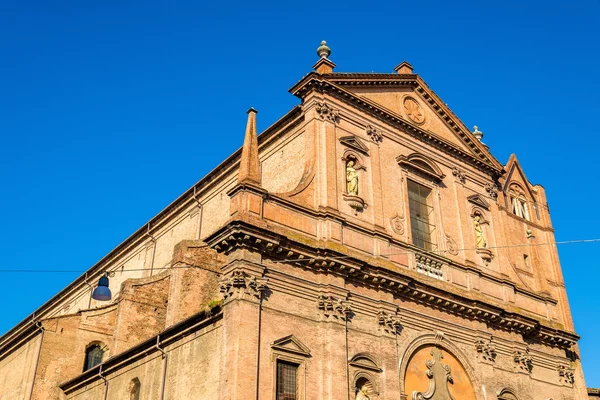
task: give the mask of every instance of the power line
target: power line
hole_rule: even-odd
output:
[[[574,244],[600,243],[600,238],[596,239],[587,239],[560,241],[541,243],[529,243],[510,245],[485,247],[485,249],[499,249],[523,247]],[[88,270],[64,269],[9,269],[0,269],[0,273],[84,273]],[[220,272],[208,268],[204,268],[197,265],[192,266],[175,266],[160,268],[143,268],[121,269],[118,268],[114,270],[106,271],[110,273],[115,272],[132,272],[152,270],[183,269],[189,269],[193,268],[200,269],[219,274]],[[406,250],[404,251],[377,255],[385,257],[395,255],[411,254],[416,252],[416,250]],[[308,261],[312,258],[290,259],[275,260],[278,262],[295,262]],[[464,251],[474,251],[482,249],[480,248],[464,248],[452,250],[457,252]],[[346,255],[344,256],[336,256],[328,257],[328,259],[341,259],[352,258],[355,256]],[[450,250],[428,250],[429,253],[446,253]],[[220,265],[205,263],[200,264],[211,267],[220,267]]]

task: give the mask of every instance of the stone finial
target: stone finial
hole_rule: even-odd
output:
[[[256,128],[256,115],[258,111],[251,107],[248,111],[248,118],[241,158],[240,166],[238,176],[238,183],[241,183],[249,181],[256,184],[261,184],[260,165],[258,151],[258,146]]]
[[[413,72],[413,68],[411,64],[406,61],[404,61],[394,68],[394,70],[399,74],[412,74]]]
[[[321,45],[317,50],[317,54],[318,54],[320,58],[328,58],[331,53],[331,49],[326,45],[326,41],[324,39],[321,43]]]
[[[478,130],[478,126],[474,126],[473,129],[473,135],[481,142],[484,135],[483,132],[482,132]]]
[[[320,58],[319,60],[313,67],[318,74],[328,74],[332,73],[336,65],[327,58],[331,53],[331,49],[326,45],[326,41],[322,41],[321,46],[317,49],[317,53]]]

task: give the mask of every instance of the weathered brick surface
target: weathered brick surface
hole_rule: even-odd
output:
[[[108,398],[127,398],[135,378],[141,382],[141,399],[159,399],[166,364],[165,399],[195,398],[250,399],[275,399],[276,360],[291,360],[299,365],[298,398],[354,399],[357,382],[369,379],[371,400],[410,398],[413,390],[426,390],[427,379],[425,361],[436,346],[456,373],[451,391],[478,399],[494,399],[507,388],[523,399],[579,399],[587,396],[576,345],[568,350],[536,335],[536,328],[567,335],[574,330],[555,246],[536,246],[555,240],[543,187],[530,185],[514,155],[503,168],[426,86],[411,74],[409,85],[387,85],[397,77],[376,75],[368,79],[386,79],[386,85],[340,83],[337,76],[318,77],[343,86],[345,92],[331,90],[321,81],[320,90],[291,91],[303,99],[302,110],[293,112],[259,140],[258,148],[246,149],[247,168],[257,169],[256,160],[262,162],[261,179],[237,185],[237,156],[219,168],[177,204],[106,262],[106,270],[116,272],[110,283],[115,296],[112,305],[105,307],[93,300],[88,311],[89,288],[81,284],[42,318],[46,330],[34,385],[34,399],[55,399],[62,395],[58,383],[74,379],[63,387],[69,399],[99,399],[108,388]],[[39,337],[33,337],[23,345],[12,347],[0,361],[0,371],[10,371],[0,381],[1,399],[18,398],[28,390]],[[412,245],[407,185],[409,179],[431,188],[434,252],[427,252]],[[80,375],[86,346],[95,341],[106,344],[108,355],[118,357],[137,345],[145,348],[109,368],[104,377]],[[531,217],[528,221],[513,214],[508,190],[514,182],[525,188]],[[346,161],[351,156],[356,162],[362,209],[346,193]],[[223,306],[217,322],[165,336],[219,304]],[[480,214],[489,252],[478,250],[472,217]],[[419,256],[442,265],[437,279],[420,273]],[[308,350],[294,349],[273,345],[291,335]],[[524,323],[503,320],[510,313],[535,326],[527,335]],[[408,96],[421,107],[418,117],[404,105]],[[532,358],[528,371],[515,361],[515,354]],[[162,359],[159,348],[144,344],[148,339],[167,352]],[[499,322],[480,315],[498,312]],[[406,162],[417,153],[421,164]],[[493,358],[481,350],[494,348]],[[16,374],[11,365],[23,369]]]

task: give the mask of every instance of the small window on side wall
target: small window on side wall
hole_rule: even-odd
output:
[[[276,391],[277,395],[276,400],[297,400],[297,374],[298,366],[299,365],[279,360],[277,362],[277,386]]]
[[[86,349],[84,368],[84,372],[85,371],[98,365],[102,363],[104,352],[99,344],[93,344]]]

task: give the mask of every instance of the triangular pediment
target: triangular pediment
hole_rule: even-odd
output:
[[[339,140],[342,144],[355,150],[366,155],[368,155],[369,151],[369,149],[362,141],[362,140],[357,137],[353,135],[349,136],[345,136],[340,138]]]
[[[290,335],[283,338],[277,340],[271,343],[271,348],[278,351],[287,352],[307,357],[310,356],[310,349],[306,346],[298,339],[294,335]]]
[[[508,193],[509,189],[512,184],[516,184],[523,188],[531,198],[532,200],[536,200],[534,192],[532,186],[529,182],[515,154],[511,154],[511,155],[505,167],[507,173],[504,177],[504,181],[502,186],[504,193]]]
[[[487,210],[489,210],[490,206],[490,205],[482,196],[478,194],[475,194],[468,197],[467,196],[467,200],[473,204],[474,204]]]
[[[463,154],[484,165],[499,175],[504,167],[493,156],[485,145],[479,140],[472,133],[449,108],[425,83],[417,74],[348,73],[331,73],[322,75],[311,73],[289,90],[301,98],[313,89],[328,90],[337,97],[360,107],[366,112],[390,122],[400,120],[406,123],[408,133],[429,143],[434,143],[445,151]]]

